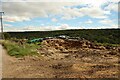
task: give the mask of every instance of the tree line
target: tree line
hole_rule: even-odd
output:
[[[20,39],[33,39],[38,38],[51,37],[55,37],[61,35],[66,35],[72,37],[78,37],[86,39],[91,41],[103,43],[109,43],[116,44],[120,44],[120,29],[73,29],[69,30],[64,30],[48,31],[34,31],[18,32],[5,32],[4,34],[4,38],[7,39],[13,38]]]

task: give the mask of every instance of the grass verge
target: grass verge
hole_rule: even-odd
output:
[[[4,47],[7,51],[7,52],[10,56],[21,57],[29,55],[37,55],[38,53],[37,54],[37,49],[40,48],[40,45],[32,44],[24,43],[26,44],[21,45],[17,43],[11,41],[5,40],[6,41],[2,41],[0,42]]]

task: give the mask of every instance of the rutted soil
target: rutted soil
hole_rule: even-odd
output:
[[[118,59],[120,56],[120,47],[110,47],[100,46],[93,43],[89,41],[85,40],[79,40],[81,41],[76,40],[72,40],[54,39],[47,39],[49,40],[44,40],[42,43],[42,48],[38,49],[37,49],[39,53],[40,56],[27,56],[23,58],[15,58],[15,60],[11,59],[14,61],[7,60],[11,63],[9,64],[4,64],[4,62],[3,61],[3,66],[5,65],[9,65],[9,70],[5,71],[8,67],[7,66],[5,67],[6,69],[3,68],[3,77],[15,77],[20,78],[18,77],[37,78],[117,78],[119,70],[118,69],[120,61]],[[4,56],[3,57],[4,59]]]

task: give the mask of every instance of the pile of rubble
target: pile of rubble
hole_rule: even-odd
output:
[[[94,43],[87,40],[71,40],[57,39],[49,39],[42,42],[42,43],[48,47],[55,48],[56,49],[60,49],[64,48],[65,49],[78,48],[91,48],[96,49],[105,50],[106,48],[106,47],[98,45]]]
[[[71,57],[71,58],[74,57],[76,58],[81,57],[82,60],[82,57],[95,56],[93,57],[98,56],[100,59],[100,55],[101,57],[106,56],[113,55],[120,56],[119,51],[120,53],[120,47],[110,48],[112,49],[107,49],[105,46],[97,45],[94,43],[87,40],[74,40],[58,39],[47,39],[49,40],[45,40],[42,42],[43,48],[40,49],[39,52],[40,53],[45,56],[48,57],[50,57],[56,59],[61,59]]]

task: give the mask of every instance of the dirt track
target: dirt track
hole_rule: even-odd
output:
[[[16,70],[16,67],[12,64],[15,62],[17,62],[17,59],[8,55],[5,50],[5,49],[2,48],[2,77],[4,78],[5,77],[9,77],[7,78],[11,77],[12,73],[11,75],[12,71],[14,71],[15,68]]]
[[[0,79],[2,76],[2,46],[0,44]]]
[[[34,78],[39,77],[43,78],[49,75],[46,75],[48,74],[43,72],[48,70],[46,69],[45,69],[42,67],[43,68],[39,67],[43,64],[42,63],[44,64],[44,62],[43,60],[40,64],[39,61],[37,58],[38,57],[33,56],[35,57],[29,57],[29,56],[22,58],[18,58],[12,57],[7,54],[5,50],[3,50],[3,59],[2,64],[3,62],[2,68],[3,66],[2,74],[3,72],[2,77],[5,78]]]
[[[78,48],[78,46],[77,46],[76,50],[74,45],[72,49],[70,45],[65,49],[64,48],[66,45],[66,43],[62,45],[60,44],[56,44],[59,43],[65,42],[61,40],[60,42],[57,40],[53,41],[55,42],[49,42],[48,40],[48,43],[44,42],[43,43],[45,46],[43,48],[39,49],[39,53],[43,56],[27,56],[23,58],[19,58],[11,57],[10,56],[6,54],[5,50],[3,50],[3,78],[117,78],[118,76],[118,52],[113,54],[112,55],[110,50],[88,49],[89,48]],[[53,43],[56,42],[58,42],[57,43]]]

